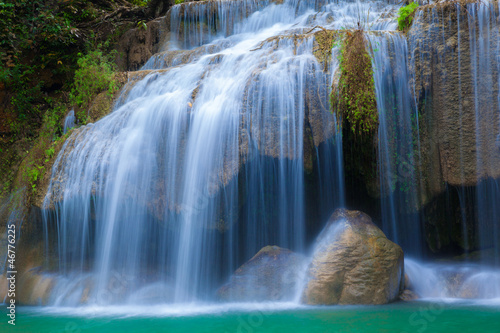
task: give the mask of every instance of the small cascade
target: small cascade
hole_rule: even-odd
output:
[[[234,33],[239,33],[237,26],[251,14],[267,6],[270,2],[266,1],[245,0],[241,1],[218,1],[196,2],[189,2],[180,6],[174,6],[170,11],[170,30],[173,34],[171,42],[171,47],[177,47],[183,49],[189,49],[195,47],[201,46],[212,41],[217,38],[226,37]],[[267,20],[268,26],[275,22]],[[257,31],[261,29],[255,29],[252,31]],[[269,19],[272,17],[264,16]],[[245,29],[247,25],[245,21]]]
[[[408,84],[408,73],[407,69],[408,49],[406,40],[401,34],[385,33],[367,35],[373,56],[374,80],[379,118],[378,138],[377,142],[378,170],[380,185],[382,221],[385,233],[395,242],[401,245],[407,253],[420,254],[422,246],[421,234],[419,217],[417,212],[419,199],[415,190],[418,186],[415,165],[416,159],[419,149],[418,114],[413,102]]]
[[[431,264],[421,262],[406,258],[405,261],[405,272],[409,279],[411,289],[417,293],[419,297],[426,298],[451,299],[500,299],[500,274],[499,270],[487,269],[477,264],[443,263],[435,263]]]
[[[71,129],[75,127],[75,116],[73,108],[67,115],[65,118],[63,132],[63,134],[65,134]]]

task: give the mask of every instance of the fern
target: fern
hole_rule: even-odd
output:
[[[407,29],[411,24],[413,18],[413,14],[416,9],[419,5],[415,2],[413,2],[401,8],[400,7],[398,14],[399,14],[398,19],[398,26],[400,31],[403,31]]]

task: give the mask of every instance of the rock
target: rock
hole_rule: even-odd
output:
[[[410,279],[408,275],[408,274],[405,273],[404,276],[404,288],[406,289],[413,290],[412,284]]]
[[[441,2],[419,8],[413,24],[408,33],[409,48],[413,52],[415,61],[410,66],[410,71],[414,72],[411,84],[415,85],[415,98],[420,99],[424,116],[420,123],[420,142],[422,158],[421,165],[422,180],[425,184],[422,205],[432,198],[445,190],[445,183],[456,186],[475,186],[484,179],[500,177],[500,151],[495,145],[497,135],[500,131],[498,107],[498,84],[493,84],[499,75],[496,65],[491,66],[486,75],[480,71],[476,73],[481,79],[474,79],[475,51],[479,53],[475,35],[470,33],[476,29],[469,26],[470,22],[477,22],[475,18],[470,20],[466,19],[470,14],[466,8],[451,2]],[[484,48],[484,59],[489,59],[489,55],[497,54],[497,46],[492,43]],[[439,19],[435,17],[439,11]],[[460,57],[455,56],[460,51]]]
[[[117,49],[118,52],[116,60],[119,68],[126,71],[129,70],[134,71],[142,67],[152,55],[159,51],[162,39],[168,37],[166,23],[164,18],[160,18],[146,23],[143,27],[140,23],[137,28],[131,29],[124,33],[118,42]]]
[[[403,252],[401,248],[386,238],[384,234],[371,220],[369,216],[359,211],[351,211],[344,209],[338,209],[331,216],[327,225],[321,233],[318,238],[315,252],[307,273],[308,280],[302,296],[302,302],[310,305],[353,304],[384,304],[396,300],[403,289],[404,279],[404,261]]]
[[[54,285],[54,278],[50,276],[46,276],[42,275],[39,267],[27,270],[20,278],[17,289],[17,300],[20,304],[27,305],[47,305]]]
[[[289,300],[293,299],[298,282],[300,281],[305,263],[305,257],[286,249],[275,246],[266,246],[260,250],[257,254],[246,263],[236,270],[234,274],[230,277],[229,282],[222,286],[217,292],[217,297],[222,300],[227,301],[266,301]]]
[[[405,289],[401,294],[399,297],[400,300],[405,301],[411,301],[415,300],[419,298],[417,294],[412,291],[408,289]]]

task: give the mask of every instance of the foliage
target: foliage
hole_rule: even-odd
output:
[[[146,22],[145,22],[141,20],[141,21],[138,22],[136,26],[137,28],[147,30],[147,27]]]
[[[326,68],[329,61],[331,59],[332,49],[340,38],[341,33],[337,31],[331,30],[325,30],[327,29],[316,32],[314,35],[315,41],[316,42],[313,51],[313,53],[318,61]]]
[[[37,186],[46,171],[50,169],[49,164],[50,160],[55,156],[55,146],[57,145],[62,134],[62,128],[61,124],[67,111],[67,107],[62,104],[56,103],[50,110],[45,113],[39,136],[35,142],[34,146],[30,151],[25,159],[22,166],[23,174],[23,181],[27,183],[28,187],[31,188],[31,193],[35,194],[37,190]]]
[[[411,24],[413,17],[414,12],[418,6],[419,6],[417,2],[413,2],[409,4],[400,8],[398,12],[399,16],[398,17],[398,26],[400,31],[405,31]]]
[[[185,0],[175,0],[175,4],[180,4],[184,3]]]
[[[376,104],[375,90],[371,58],[365,47],[365,40],[363,31],[357,30],[353,32],[346,31],[346,36],[342,43],[339,55],[340,71],[340,77],[337,85],[334,84],[331,95],[331,105],[337,117],[339,124],[346,122],[354,134],[360,135],[375,132],[378,127],[378,114]]]
[[[18,0],[7,2],[0,0],[0,85],[8,88],[8,96],[9,105],[7,109],[10,114],[7,121],[13,139],[36,136],[36,130],[42,122],[44,113],[48,107],[46,100],[47,93],[61,88],[64,82],[72,76],[72,67],[76,61],[73,51],[81,42],[78,37],[78,29],[73,25],[82,12],[75,12],[74,4],[79,1],[70,0],[63,2],[52,0]]]
[[[114,92],[115,86],[111,79],[114,68],[111,61],[114,55],[108,52],[113,46],[109,44],[118,40],[120,35],[132,27],[139,21],[141,26],[150,18],[150,11],[140,7],[154,2],[147,0],[0,0],[0,90],[4,103],[0,109],[0,199],[16,188],[27,187],[34,191],[44,172],[50,169],[48,164],[57,154],[57,147],[62,141],[62,119],[75,101],[80,105],[89,104],[90,91],[98,92],[103,91]],[[95,52],[96,46],[105,41],[111,41]],[[90,79],[92,73],[97,74],[93,83]],[[78,68],[78,74],[74,82],[73,77]]]
[[[36,135],[36,129],[40,126],[47,104],[44,99],[47,94],[52,94],[69,88],[77,65],[79,54],[90,48],[94,48],[99,42],[109,38],[118,39],[117,32],[124,32],[121,27],[130,26],[126,24],[115,24],[126,20],[120,18],[130,9],[129,19],[133,22],[137,19],[136,13],[140,13],[145,10],[134,7],[123,7],[131,2],[110,0],[67,0],[63,1],[53,0],[16,0],[8,1],[0,0],[0,89],[8,88],[9,109],[12,115],[9,120],[11,134],[17,138]],[[133,0],[132,4],[144,6],[150,2],[147,0]],[[96,29],[102,24],[104,29]]]
[[[106,91],[110,94],[112,94],[118,89],[115,80],[115,65],[113,61],[115,52],[111,52],[106,54],[99,49],[97,49],[85,55],[79,54],[78,64],[78,68],[75,73],[74,85],[70,94],[70,101],[71,103],[80,107],[87,108],[94,96],[101,92]],[[80,120],[85,120],[79,116]]]
[[[147,6],[147,5],[149,1],[150,0],[131,0],[129,1],[132,5],[133,4],[137,6],[143,7]]]

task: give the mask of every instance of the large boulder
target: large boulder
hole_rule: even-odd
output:
[[[260,250],[257,254],[246,263],[236,270],[234,274],[230,277],[229,282],[222,286],[217,292],[217,297],[222,300],[227,301],[267,301],[290,300],[295,297],[298,285],[302,278],[306,262],[305,257],[286,249],[275,246],[266,246]]]
[[[383,232],[372,222],[369,216],[359,211],[351,211],[344,209],[338,209],[333,214],[318,238],[315,251],[307,272],[306,286],[303,292],[302,299],[304,303],[313,305],[320,304],[326,305],[337,304],[384,304],[396,300],[404,287],[404,259],[402,249],[396,244],[387,239]]]

